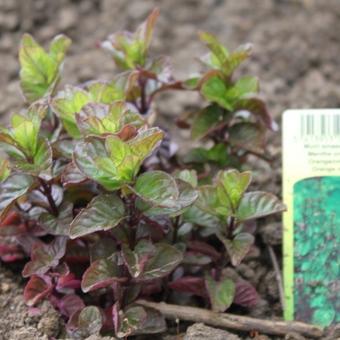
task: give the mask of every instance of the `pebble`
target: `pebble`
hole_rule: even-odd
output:
[[[73,7],[69,6],[71,7],[67,7],[61,8],[61,9],[59,13],[58,27],[60,31],[66,31],[70,29],[75,27],[77,25],[78,17],[77,10]]]
[[[196,323],[188,328],[183,340],[205,340],[209,339],[220,340],[240,340],[240,338],[236,335],[227,331],[207,326],[202,323]]]
[[[0,286],[0,290],[3,294],[4,293],[10,292],[8,291],[11,289],[11,285],[8,283],[4,282],[3,283],[2,282]]]

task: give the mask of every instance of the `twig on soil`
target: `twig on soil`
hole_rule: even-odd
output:
[[[217,327],[249,332],[256,330],[262,333],[277,335],[286,335],[287,333],[294,332],[313,338],[318,338],[322,337],[324,333],[323,329],[317,326],[295,321],[279,321],[265,320],[242,316],[224,313],[219,313],[195,307],[190,307],[164,303],[165,302],[156,303],[143,300],[137,300],[136,303],[140,305],[158,310],[165,318],[177,320],[178,319],[195,322],[200,322]]]
[[[272,262],[275,273],[277,284],[278,285],[280,301],[283,310],[285,307],[284,293],[283,286],[283,282],[281,273],[280,268],[278,263],[277,258],[273,249],[272,246],[271,246],[267,244],[268,251]]]

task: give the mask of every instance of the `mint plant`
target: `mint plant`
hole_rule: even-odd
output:
[[[200,34],[201,41],[205,43],[210,51],[199,59],[207,69],[204,73],[190,77],[183,83],[185,88],[199,92],[207,102],[206,106],[196,112],[191,112],[178,119],[178,126],[184,128],[190,128],[192,139],[209,141],[210,148],[206,149],[201,147],[195,148],[184,158],[184,162],[199,166],[203,164],[208,165],[214,169],[225,166],[234,166],[239,167],[249,154],[268,160],[265,154],[266,130],[276,130],[277,126],[271,117],[264,101],[259,94],[259,83],[257,77],[249,76],[235,77],[235,71],[242,63],[250,57],[252,48],[250,44],[243,45],[233,52],[228,51],[212,34],[204,32]]]
[[[229,266],[238,266],[251,249],[254,239],[247,222],[284,210],[283,206],[277,198],[269,193],[247,190],[251,180],[251,173],[230,169],[227,162],[221,162],[222,154],[242,157],[265,128],[274,126],[262,101],[253,95],[258,86],[256,80],[248,77],[232,81],[232,72],[248,55],[248,48],[230,53],[208,33],[200,35],[212,52],[202,60],[212,69],[198,78],[178,81],[171,76],[168,58],[149,56],[149,47],[158,11],[154,10],[147,19],[134,33],[124,32],[110,36],[102,45],[110,51],[118,68],[124,71],[109,82],[97,81],[58,89],[64,58],[70,45],[70,39],[63,35],[56,36],[47,52],[28,33],[23,36],[19,52],[21,88],[27,103],[26,109],[12,115],[9,127],[0,127],[1,150],[7,155],[0,163],[0,258],[5,262],[25,260],[22,276],[28,279],[23,293],[27,306],[37,306],[44,299],[48,299],[65,320],[70,337],[80,338],[99,332],[116,335],[119,339],[132,335],[163,332],[166,327],[165,319],[155,310],[138,305],[138,298],[177,302],[179,293],[187,295],[191,303],[207,305],[219,312],[227,310],[233,303],[249,307],[257,302],[256,290],[245,280],[235,280],[227,274]],[[151,157],[163,157],[159,152],[166,133],[148,122],[156,94],[170,89],[199,91],[211,103],[194,117],[191,125],[193,137],[216,139],[216,143],[203,160],[209,162],[214,159],[218,169],[215,176],[203,176],[192,167],[183,168],[181,160],[168,159],[171,169],[145,161]],[[239,110],[252,112],[252,117],[237,114]]]

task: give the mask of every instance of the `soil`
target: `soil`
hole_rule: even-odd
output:
[[[170,0],[61,0],[57,1],[39,0],[0,0],[0,121],[6,121],[9,113],[20,109],[24,104],[18,90],[18,72],[17,49],[22,32],[29,31],[42,43],[47,43],[50,38],[59,33],[65,33],[73,39],[73,45],[66,62],[63,83],[74,84],[95,78],[110,79],[115,72],[114,64],[108,55],[96,48],[96,44],[110,33],[124,28],[132,29],[145,18],[149,11],[157,5],[161,10],[152,52],[168,54],[172,57],[175,73],[180,79],[200,68],[193,58],[204,53],[204,46],[197,40],[197,32],[202,29],[214,33],[232,49],[245,42],[254,43],[254,56],[242,70],[259,76],[264,96],[274,117],[279,123],[281,114],[286,108],[307,108],[340,107],[340,0],[334,0]],[[0,264],[0,339],[46,339],[63,337],[63,326],[56,314],[48,305],[44,305],[42,316],[32,316],[33,310],[29,311],[22,301],[23,282],[13,268]],[[257,230],[257,248],[238,270],[238,274],[250,280],[258,289],[261,299],[257,307],[249,311],[250,315],[258,317],[280,317],[282,312],[279,300],[279,292],[272,264],[265,243],[273,246],[279,260],[281,259],[281,223],[277,220],[269,220]],[[266,163],[253,160],[256,169],[256,186],[281,195],[280,133],[270,137],[269,153],[274,160],[271,168]],[[171,125],[176,115],[198,105],[199,99],[186,93],[171,93],[164,96],[158,103],[162,124]],[[185,134],[179,134],[176,129],[169,127],[184,149],[188,142]]]

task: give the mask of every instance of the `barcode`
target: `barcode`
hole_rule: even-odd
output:
[[[300,133],[301,137],[314,137],[312,136],[321,137],[340,137],[340,114],[302,114],[300,117]]]

